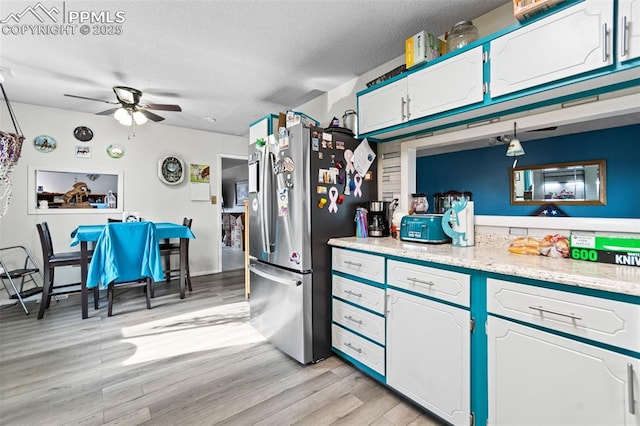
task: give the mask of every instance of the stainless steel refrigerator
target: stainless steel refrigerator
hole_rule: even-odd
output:
[[[331,251],[326,242],[333,237],[354,236],[356,231],[355,214],[357,207],[377,198],[376,159],[369,168],[370,176],[360,176],[353,168],[352,154],[360,142],[343,129],[326,132],[322,128],[308,127],[299,124],[288,128],[288,137],[270,136],[264,145],[252,144],[249,151],[249,204],[250,312],[251,323],[264,337],[281,350],[303,364],[319,361],[331,354]],[[375,144],[370,144],[371,149],[375,152]]]

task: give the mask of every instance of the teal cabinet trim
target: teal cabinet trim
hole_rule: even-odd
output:
[[[333,352],[339,355],[343,359],[344,359],[355,366],[360,370],[364,372],[368,375],[381,383],[386,385],[386,381],[385,376],[382,375],[363,364],[353,358],[347,354],[335,348],[332,348]]]
[[[591,296],[599,298],[630,303],[633,304],[640,305],[640,296],[636,296],[627,294],[610,292],[606,291],[561,284],[545,281],[535,280],[527,278],[491,273],[485,273],[487,278],[494,278],[512,282],[519,284],[530,285],[536,287],[541,287],[565,292]]]
[[[482,102],[439,113],[365,133],[359,134],[360,138],[367,138],[374,142],[384,142],[411,137],[416,137],[440,130],[491,119],[499,116],[521,112],[577,99],[582,97],[591,96],[640,85],[640,80],[635,72],[627,76],[621,74],[616,82],[608,81],[608,77],[640,67],[640,57],[620,62],[617,54],[619,43],[617,39],[619,21],[615,18],[609,36],[613,38],[613,64],[595,70],[571,76],[491,99],[490,93],[491,79],[489,61],[483,64],[483,81],[489,85],[489,90],[485,94]],[[406,78],[413,73],[423,70],[473,48],[481,45],[484,52],[489,53],[491,41],[580,3],[585,0],[569,0],[522,23],[516,24],[475,42],[457,51],[411,69],[402,74],[384,82],[356,93],[358,111],[360,111],[359,97],[399,80]],[[561,95],[552,91],[579,83],[573,93]],[[463,114],[467,117],[459,120],[445,120],[459,114]],[[618,2],[614,1],[614,17],[618,16]],[[526,103],[526,98],[537,94],[537,100],[530,98],[530,103]],[[483,113],[482,108],[490,107],[491,112]],[[540,96],[547,93],[550,97],[540,100]],[[471,112],[477,112],[478,115],[469,116]],[[442,125],[442,120],[447,121]]]
[[[384,289],[385,285],[381,283],[376,282],[366,279],[361,278],[361,277],[349,274],[334,270],[332,270],[332,274],[338,276],[339,276],[356,281],[362,283],[375,287],[381,288]]]
[[[497,314],[490,313],[487,315],[498,318],[525,326],[572,340],[618,353],[635,358],[640,359],[640,352],[637,352],[622,348],[596,341],[555,330],[544,327],[534,324]]]
[[[353,334],[357,335],[357,336],[366,340],[369,342],[374,344],[380,347],[384,348],[385,346],[358,332],[353,329],[344,326],[334,321],[331,322],[342,329],[346,330]],[[361,309],[363,308],[357,305],[352,305],[358,307]],[[344,300],[336,298],[338,300],[345,302]],[[338,349],[333,349],[336,350]]]
[[[387,284],[387,289],[391,289],[414,296],[424,299],[430,300],[435,302],[440,303],[461,309],[469,311],[469,307],[457,304],[444,300],[440,298],[429,296],[422,293],[415,292],[402,288]]]
[[[484,274],[476,273],[471,275],[471,316],[474,321],[474,330],[471,335],[471,404],[472,412],[475,412],[476,425],[485,425],[488,417],[488,400],[487,396],[488,382],[488,365],[486,323],[487,319],[487,294],[486,277]]]
[[[359,309],[370,313],[380,317],[384,317],[384,315],[382,315],[378,312],[377,312],[359,304],[355,303],[354,302],[334,295],[333,298],[334,300],[338,300],[351,306],[357,307]],[[333,322],[337,325],[343,327],[341,328],[346,328],[340,324]],[[335,276],[338,273],[334,273]],[[353,333],[353,330],[349,330],[352,331]],[[354,333],[358,334],[357,332]],[[380,345],[379,343],[376,344]],[[378,287],[381,288],[383,287]]]

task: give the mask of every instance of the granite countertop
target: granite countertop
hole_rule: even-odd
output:
[[[380,238],[365,238],[347,237],[329,239],[328,244],[337,247],[348,248],[371,252],[460,267],[557,283],[636,296],[640,296],[640,267],[626,266],[575,260],[563,258],[551,258],[543,256],[510,254],[507,249],[509,244],[507,238],[501,236],[496,238],[476,238],[476,245],[471,247],[454,247],[450,244],[432,244],[414,243],[388,237]]]

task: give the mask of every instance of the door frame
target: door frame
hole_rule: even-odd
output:
[[[248,162],[248,155],[240,155],[219,153],[217,156],[216,178],[216,182],[217,201],[215,205],[216,207],[216,218],[217,250],[218,267],[216,272],[223,272],[222,263],[222,253],[221,230],[222,206],[221,208],[222,190],[222,164],[224,159],[244,160]],[[248,246],[244,249],[248,250]]]

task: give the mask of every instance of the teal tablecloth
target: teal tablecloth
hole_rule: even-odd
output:
[[[154,223],[156,228],[156,234],[158,239],[183,238],[187,238],[194,239],[195,237],[190,228],[179,224],[164,222],[159,223]],[[70,245],[74,246],[83,241],[89,242],[98,240],[98,238],[105,226],[106,225],[81,225],[71,233],[72,241]]]

